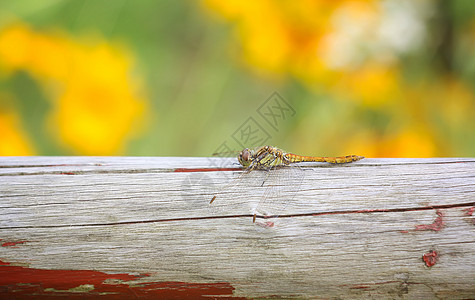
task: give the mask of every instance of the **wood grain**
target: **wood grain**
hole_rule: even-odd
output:
[[[214,158],[86,157],[2,157],[0,164],[0,260],[11,265],[38,270],[91,270],[112,274],[145,274],[126,281],[127,287],[153,282],[179,282],[203,284],[226,283],[233,287],[233,296],[256,298],[263,297],[326,298],[433,298],[458,299],[475,298],[475,158],[394,159],[368,159],[345,165],[331,165],[322,163],[302,164],[298,167],[246,173],[236,169],[235,160]],[[85,292],[92,293],[97,284]],[[217,200],[208,204],[215,194]]]

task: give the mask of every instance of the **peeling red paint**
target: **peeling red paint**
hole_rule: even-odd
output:
[[[473,216],[473,214],[475,210],[475,206],[473,207],[471,207],[464,210],[465,215],[469,217]],[[471,224],[475,225],[475,219],[471,218],[470,218],[466,221],[468,221],[470,225]]]
[[[468,208],[464,210],[465,214],[468,216],[472,216],[475,210],[475,207],[470,207],[472,208]]]
[[[2,243],[2,245],[0,246],[5,247],[12,247],[18,244],[22,244],[27,242],[26,240],[24,241],[19,241],[13,242],[15,241],[10,242],[6,242]],[[17,248],[19,247],[14,247]]]
[[[371,289],[369,286],[365,285],[357,285],[355,286],[349,288],[351,289]]]
[[[431,267],[436,264],[436,263],[438,259],[438,252],[432,250],[427,253],[424,254],[422,258],[425,263],[428,266],[426,267]]]
[[[129,299],[133,298],[148,299],[214,299],[246,299],[244,298],[231,297],[234,289],[229,283],[198,283],[176,282],[151,282],[143,283],[129,282],[144,276],[144,273],[138,276],[127,274],[111,274],[89,270],[47,270],[30,268],[19,266],[13,266],[9,263],[0,261],[0,298],[25,299],[59,299],[56,297],[88,299]]]
[[[267,221],[263,223],[260,222],[256,222],[256,226],[257,225],[264,228],[270,228],[274,227],[275,223],[271,221]]]
[[[421,230],[428,230],[439,231],[445,226],[445,222],[443,220],[443,213],[438,210],[437,209],[436,213],[438,216],[434,221],[432,224],[428,224],[416,225],[415,228],[416,231]]]
[[[76,173],[74,172],[62,172],[59,174],[64,175],[76,175]]]

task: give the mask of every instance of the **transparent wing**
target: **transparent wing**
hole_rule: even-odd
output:
[[[274,227],[278,222],[278,216],[293,213],[290,209],[302,186],[306,173],[304,169],[298,166],[288,166],[275,168],[268,171],[268,175],[264,183],[266,187],[265,191],[261,198],[255,204],[251,209],[251,213],[255,216],[254,220],[256,224],[262,227]]]
[[[250,214],[249,209],[249,203],[256,202],[256,199],[260,198],[264,190],[261,186],[268,172],[257,170],[250,171],[244,170],[240,171],[216,172],[214,180],[218,187],[210,194],[206,204],[209,206],[209,212],[214,215],[243,214]]]
[[[298,166],[288,166],[274,168],[267,170],[255,170],[249,171],[245,170],[236,172],[217,172],[214,182],[220,187],[210,194],[208,202],[209,212],[214,215],[243,214],[247,214],[254,217],[250,221],[254,221],[258,225],[262,227],[273,227],[279,219],[279,216],[291,213],[290,207],[292,207],[293,201],[300,191],[306,173],[304,169]]]

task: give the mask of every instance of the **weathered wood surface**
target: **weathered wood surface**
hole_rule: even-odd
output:
[[[475,298],[475,158],[406,159],[367,159],[347,165],[307,164],[299,168],[252,172],[241,176],[242,171],[215,168],[236,168],[230,160],[215,158],[44,157],[2,157],[0,164],[0,296],[100,295],[171,298],[258,297],[333,298],[431,298],[454,299]],[[214,194],[218,196],[212,205],[208,204]],[[257,214],[256,223],[251,222],[253,214]]]

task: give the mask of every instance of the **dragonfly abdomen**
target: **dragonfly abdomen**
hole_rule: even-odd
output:
[[[351,155],[336,157],[326,157],[306,156],[296,155],[291,153],[287,153],[286,155],[290,163],[307,162],[325,162],[337,164],[348,163],[360,160],[364,158],[363,156]]]

